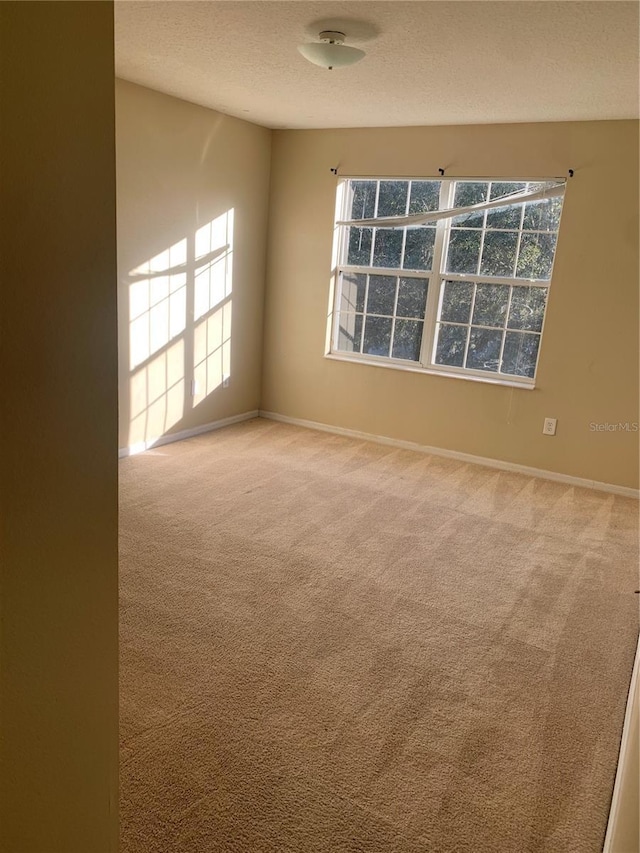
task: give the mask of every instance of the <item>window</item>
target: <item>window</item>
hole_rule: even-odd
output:
[[[520,181],[347,178],[338,183],[336,289],[330,352],[346,358],[484,378],[494,381],[532,385],[534,381],[564,193],[563,181]]]

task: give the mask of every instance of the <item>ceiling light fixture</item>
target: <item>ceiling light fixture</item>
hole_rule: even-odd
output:
[[[314,64],[331,70],[336,67],[351,65],[361,60],[365,55],[365,51],[344,45],[345,34],[337,31],[324,31],[319,34],[320,43],[310,43],[299,45],[298,50],[305,59]]]

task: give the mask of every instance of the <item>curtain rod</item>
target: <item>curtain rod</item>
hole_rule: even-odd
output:
[[[424,175],[420,176],[412,175],[378,175],[364,174],[360,175],[350,173],[338,174],[338,167],[333,167],[329,169],[333,175],[344,179],[379,180],[416,180],[439,181],[443,180],[511,182],[556,181],[567,181],[567,175],[563,176],[521,177],[513,177],[509,176],[505,177],[488,176],[436,175]],[[568,177],[574,177],[574,169],[568,170]]]

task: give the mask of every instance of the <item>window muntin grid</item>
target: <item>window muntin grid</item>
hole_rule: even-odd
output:
[[[534,380],[563,199],[559,197],[473,212],[416,227],[387,228],[340,226],[336,298],[331,352],[358,359],[377,360],[475,376],[489,376],[530,385]],[[465,206],[496,199],[521,191],[533,192],[549,184],[541,181],[493,181],[365,178],[347,179],[340,214],[346,220],[411,214]],[[400,296],[413,278],[419,281],[413,290],[420,293],[422,304],[405,317]],[[470,300],[468,317],[448,315],[448,306],[456,289]],[[369,296],[370,288],[373,294],[386,289],[386,305]]]

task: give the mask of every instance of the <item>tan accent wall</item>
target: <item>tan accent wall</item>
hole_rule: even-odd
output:
[[[592,431],[590,423],[638,422],[638,127],[631,121],[274,132],[265,330],[262,410],[628,487],[638,487],[638,432]],[[324,359],[330,279],[336,180],[329,169],[338,165],[342,175],[437,176],[439,166],[450,176],[529,177],[566,176],[570,167],[576,171],[567,188],[535,391]],[[557,436],[542,436],[543,419],[558,418]]]
[[[116,87],[117,136],[119,325],[120,448],[136,446],[168,433],[181,431],[258,408],[260,400],[264,287],[271,139],[269,130],[118,79]],[[198,383],[193,395],[192,380]]]
[[[117,850],[117,759],[118,739],[117,648],[117,376],[113,6],[112,2],[42,3],[0,3],[2,118],[0,125],[2,302],[0,314],[0,448],[0,510],[2,730],[1,737],[0,848],[7,853],[99,853]]]

